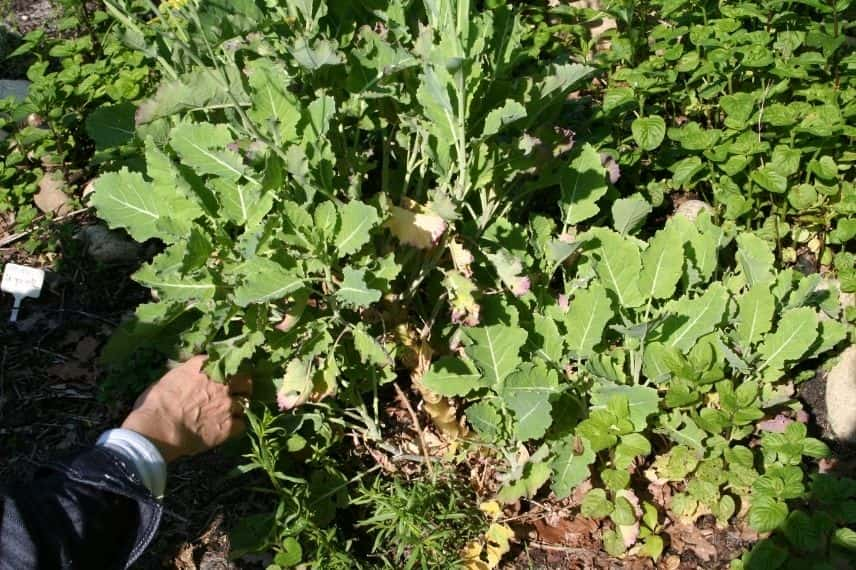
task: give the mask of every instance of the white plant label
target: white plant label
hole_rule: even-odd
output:
[[[16,322],[23,298],[39,298],[44,281],[45,272],[40,269],[10,263],[5,266],[2,279],[2,283],[0,283],[0,290],[14,296],[14,304],[9,322]]]

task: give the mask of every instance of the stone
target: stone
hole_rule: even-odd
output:
[[[18,80],[0,79],[0,100],[11,96],[21,101],[27,97],[29,88],[31,82],[24,80]]]
[[[838,363],[827,373],[826,386],[826,402],[828,419],[831,429],[839,440],[850,443],[856,443],[856,346],[850,346],[841,354]]]
[[[695,222],[702,211],[706,211],[713,212],[713,208],[705,202],[700,200],[686,200],[678,206],[675,212],[676,215],[681,215],[693,222]]]
[[[37,207],[45,214],[65,215],[72,211],[70,197],[62,190],[65,186],[65,182],[60,172],[54,172],[43,175],[38,185],[39,190],[34,196],[34,201]]]
[[[132,263],[137,261],[141,253],[141,246],[131,239],[123,232],[110,230],[102,225],[92,225],[82,228],[76,237],[83,242],[87,255],[95,261],[106,265]]]

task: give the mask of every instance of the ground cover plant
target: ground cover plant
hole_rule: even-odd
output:
[[[711,88],[699,116],[677,117],[690,103],[649,83],[649,67],[684,58],[684,38],[729,36],[698,49],[741,54],[732,24],[705,32],[706,3],[650,3],[676,20],[646,34],[612,35],[613,49],[600,56],[545,39],[537,24],[550,11],[454,0],[338,2],[233,2],[228,5],[190,0],[151,4],[142,16],[118,1],[106,4],[132,41],[159,65],[164,81],[136,110],[134,141],[146,163],[125,165],[100,175],[92,201],[100,217],[140,241],[158,239],[165,248],[134,277],[156,294],[113,339],[104,357],[131,366],[205,351],[208,373],[220,380],[246,369],[257,379],[246,471],[265,473],[271,509],[246,520],[236,534],[237,552],[274,551],[273,567],[497,566],[513,535],[503,513],[525,500],[565,501],[582,492],[573,514],[598,520],[607,553],[659,560],[668,546],[665,529],[710,515],[721,527],[745,521],[759,533],[777,533],[736,564],[751,568],[812,564],[820,553],[832,566],[853,560],[853,482],[816,474],[815,461],[831,455],[827,445],[810,435],[794,388],[853,336],[839,292],[853,288],[846,259],[853,203],[848,154],[850,76],[831,39],[828,57],[840,82],[824,91],[823,110],[836,104],[841,121],[822,120],[829,134],[783,125],[757,132],[754,75],[690,79]],[[405,403],[419,436],[408,451],[378,410],[394,397]],[[676,190],[696,190],[714,206],[694,217],[671,213],[663,197]],[[823,242],[809,275],[789,265],[788,247],[796,254],[804,231]],[[791,53],[825,39],[797,5],[782,21],[814,30]],[[751,86],[741,122],[729,110],[728,97]],[[458,471],[475,461],[486,476],[471,490]],[[617,13],[648,22],[651,8],[642,2]],[[397,460],[417,464],[406,484],[392,476]],[[817,199],[804,207],[791,183],[814,188]],[[669,36],[676,58],[659,56],[658,36]],[[752,159],[734,172],[716,170],[736,157]],[[742,4],[730,11],[754,25],[755,12]],[[742,197],[740,208],[718,190],[725,185]],[[420,399],[424,427],[408,401],[415,393]],[[425,497],[457,498],[430,508]],[[356,528],[375,538],[367,543],[353,538]],[[777,29],[765,43],[792,38]],[[710,75],[727,69],[697,62]],[[371,466],[352,449],[370,450]]]
[[[0,213],[11,213],[18,228],[27,228],[39,212],[32,198],[42,187],[45,197],[42,209],[62,208],[62,214],[71,211],[72,198],[81,198],[76,190],[93,177],[100,163],[128,159],[132,156],[122,151],[121,146],[133,137],[133,102],[143,96],[154,81],[151,66],[145,63],[145,55],[125,44],[122,39],[123,32],[107,14],[91,3],[67,0],[55,6],[58,16],[54,30],[37,29],[19,39],[15,48],[0,52],[4,66],[11,67],[29,61],[25,78],[31,82],[27,96],[22,101],[10,96],[0,102],[0,127],[4,132],[0,146]]]

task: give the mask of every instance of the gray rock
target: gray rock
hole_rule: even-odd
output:
[[[3,99],[7,97],[12,96],[19,100],[25,99],[29,90],[30,82],[25,80],[16,80],[0,79],[0,99]]]
[[[45,173],[38,184],[39,190],[33,198],[36,205],[43,213],[48,214],[64,215],[72,211],[70,202],[70,198],[64,191],[66,184],[60,172]]]
[[[679,205],[675,212],[676,215],[682,215],[691,221],[695,222],[702,211],[707,211],[712,212],[713,208],[708,204],[700,200],[687,200]]]
[[[826,392],[826,403],[829,423],[836,437],[845,442],[856,443],[856,346],[851,346],[841,354],[839,361],[827,375]]]
[[[77,236],[84,244],[87,255],[97,262],[105,264],[113,264],[132,263],[138,260],[141,253],[141,246],[121,232],[117,231],[112,231],[101,225],[90,225],[81,229]]]

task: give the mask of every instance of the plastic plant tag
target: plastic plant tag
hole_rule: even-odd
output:
[[[45,276],[45,272],[40,269],[10,263],[5,266],[2,279],[2,283],[0,283],[0,290],[14,296],[14,305],[11,313],[10,322],[16,322],[23,298],[38,298],[41,292]]]

